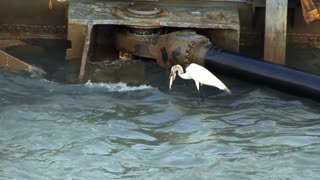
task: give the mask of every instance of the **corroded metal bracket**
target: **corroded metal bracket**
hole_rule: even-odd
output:
[[[192,63],[203,64],[207,46],[211,45],[210,40],[204,36],[200,35],[193,31],[178,31],[176,32],[161,35],[157,34],[153,34],[153,33],[146,35],[135,34],[127,32],[118,32],[116,40],[116,48],[121,52],[125,52],[130,53],[136,56],[141,57],[147,58],[156,59],[158,64],[164,67],[168,68],[175,64],[186,65]]]
[[[149,31],[151,30],[146,30],[146,32],[150,32],[148,34],[136,32],[130,32],[130,30],[124,30],[126,31],[121,31],[116,33],[116,47],[119,51],[132,53],[134,55],[141,57],[150,58],[155,59],[155,58],[157,54],[157,44],[159,37],[162,37],[157,33],[153,33]]]
[[[34,38],[55,39],[65,39],[67,30],[66,26],[59,26],[39,25],[31,25],[11,24],[0,24],[0,38],[3,39],[19,39]]]
[[[187,65],[191,63],[204,64],[204,58],[206,51],[207,46],[211,45],[211,43],[207,37],[197,34],[193,31],[179,31],[172,33],[166,34],[160,37],[158,43],[158,53],[156,58],[158,63],[162,66],[168,68],[175,64]]]

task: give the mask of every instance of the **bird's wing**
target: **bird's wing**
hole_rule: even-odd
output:
[[[224,90],[229,91],[228,89],[223,82],[218,79],[218,78],[205,68],[199,65],[192,63],[186,69],[186,71],[194,80],[206,85],[213,86],[219,88],[220,90]]]

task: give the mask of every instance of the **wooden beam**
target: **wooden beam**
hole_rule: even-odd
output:
[[[41,69],[31,65],[1,50],[0,51],[0,69],[4,68],[7,69],[15,71],[22,71],[33,72],[43,75],[47,73]]]
[[[288,0],[267,0],[266,3],[265,29],[264,54],[264,59],[278,64],[285,64],[286,43],[287,21],[287,16]]]
[[[91,46],[92,32],[93,26],[92,24],[88,24],[87,27],[87,32],[85,37],[85,41],[84,43],[82,56],[81,60],[81,64],[79,76],[79,80],[82,82],[83,82],[85,76],[87,63],[89,59],[90,48]]]

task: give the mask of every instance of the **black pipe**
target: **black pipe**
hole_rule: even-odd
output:
[[[235,76],[237,78],[243,78],[251,81],[255,81],[269,86],[269,87],[283,91],[300,96],[308,97],[316,100],[320,100],[320,76],[304,72],[281,65],[275,64],[262,60],[257,60],[253,58],[247,57],[236,53],[210,47],[206,55],[205,60],[205,66],[209,69],[223,74]]]

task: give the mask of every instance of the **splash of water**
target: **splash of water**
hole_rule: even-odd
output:
[[[152,87],[148,85],[130,86],[128,84],[124,83],[94,83],[89,80],[89,81],[85,83],[85,86],[91,88],[106,88],[108,91],[113,92],[121,92],[136,91],[148,89],[151,89]]]

